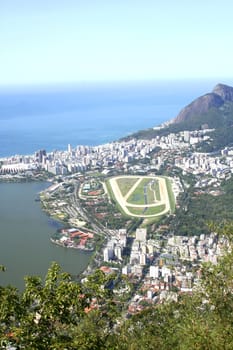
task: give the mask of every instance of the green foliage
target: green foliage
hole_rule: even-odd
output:
[[[5,267],[2,265],[0,265],[0,271],[4,272],[5,271]]]
[[[229,221],[233,221],[233,205],[232,201],[233,185],[233,178],[224,182],[221,188],[222,194],[215,196],[205,193],[194,193],[197,191],[191,187],[184,193],[182,195],[180,202],[183,205],[178,209],[176,211],[176,216],[172,219],[171,223],[171,227],[174,227],[175,232],[182,235],[199,235],[204,232],[205,234],[210,232],[207,222],[221,223],[223,219]]]
[[[176,202],[174,194],[172,188],[171,180],[167,178],[164,180],[166,181],[166,185],[168,193],[169,200],[170,204],[171,213],[174,213],[175,212],[175,208]]]
[[[233,144],[233,134],[232,130],[233,126],[233,102],[225,102],[224,105],[219,108],[212,108],[206,113],[198,115],[194,115],[187,120],[175,124],[171,124],[167,127],[160,130],[148,129],[140,131],[130,136],[130,138],[143,139],[149,139],[154,138],[157,136],[166,136],[171,133],[177,133],[181,131],[188,130],[200,130],[203,124],[207,124],[209,129],[216,129],[215,131],[210,133],[211,141],[205,142],[200,145],[199,150],[205,152],[212,152],[217,151],[221,149],[230,144]]]
[[[37,277],[26,277],[25,291],[20,295],[14,287],[0,287],[0,337],[1,349],[6,349],[10,346],[16,346],[20,349],[71,349],[122,350],[155,349],[168,350],[172,349],[177,350],[195,349],[231,350],[233,346],[233,275],[232,271],[233,259],[233,223],[227,222],[217,226],[212,224],[211,229],[224,235],[222,241],[226,243],[226,251],[219,261],[217,265],[204,264],[201,270],[202,276],[200,283],[192,295],[183,295],[179,296],[178,302],[169,302],[152,306],[148,304],[145,310],[127,319],[121,317],[122,307],[116,302],[112,289],[113,282],[117,279],[114,274],[107,276],[99,270],[87,277],[85,282],[81,284],[72,282],[69,275],[61,272],[59,266],[54,263],[49,270],[44,283]]]
[[[60,268],[55,262],[48,271],[44,285],[42,283],[41,279],[37,277],[25,277],[25,290],[21,298],[21,305],[23,305],[23,312],[20,318],[20,325],[17,329],[18,336],[21,344],[40,344],[40,349],[48,349],[55,339],[61,342],[67,325],[77,325],[84,312],[84,307],[88,305],[88,302],[86,298],[80,298],[81,292],[81,286],[72,282],[68,274],[60,272]]]
[[[145,188],[147,188],[148,185],[151,181],[152,180],[147,178],[143,179],[142,177],[142,179],[135,190],[134,191],[127,200],[128,203],[135,204],[145,204],[144,196],[144,192]]]
[[[165,204],[163,204],[159,205],[150,207],[132,207],[128,206],[127,208],[132,214],[141,215],[156,215],[162,213],[165,209]]]
[[[97,270],[94,274],[89,277],[85,283],[79,284],[72,281],[69,274],[61,272],[60,267],[55,263],[53,263],[47,274],[44,282],[38,277],[25,277],[25,289],[23,293],[19,294],[18,290],[12,287],[0,287],[0,342],[7,345],[11,344],[16,345],[23,349],[98,349],[105,343],[105,337],[102,332],[106,329],[106,338],[113,326],[113,320],[117,317],[116,306],[112,299],[111,283],[115,276],[114,275],[106,277],[101,271]],[[94,299],[97,307],[92,310],[90,307]]]

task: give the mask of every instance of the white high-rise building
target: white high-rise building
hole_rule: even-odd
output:
[[[184,141],[187,142],[189,142],[190,138],[190,132],[188,131],[184,131],[183,133],[184,137]]]
[[[108,248],[105,248],[103,252],[103,257],[105,262],[108,262],[109,261],[109,257]]]
[[[158,278],[159,276],[159,267],[157,266],[150,266],[150,271],[149,269],[150,277],[153,278]]]
[[[147,252],[147,246],[145,242],[141,243],[141,249],[142,253],[146,254]]]
[[[147,297],[148,299],[152,299],[153,293],[151,290],[148,290],[147,293]]]
[[[164,276],[169,275],[171,274],[171,270],[166,266],[162,266],[161,273],[162,277],[166,277]]]
[[[114,255],[114,253],[113,249],[106,247],[103,252],[104,257],[104,261],[108,262],[108,261],[112,259]]]
[[[146,265],[146,254],[142,253],[141,252],[139,256],[140,264],[141,265]]]
[[[127,236],[127,232],[126,229],[119,229],[118,231],[118,235],[119,243],[123,246],[121,247],[126,247]]]
[[[123,267],[122,270],[122,274],[127,275],[130,273],[131,273],[131,266],[129,265],[127,265]]]
[[[120,260],[122,259],[122,249],[120,245],[116,245],[114,249],[114,253],[116,257]]]
[[[144,241],[146,240],[147,230],[146,228],[138,228],[136,231],[136,240],[140,241]]]

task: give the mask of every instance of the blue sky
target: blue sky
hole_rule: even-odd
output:
[[[201,79],[215,78],[219,80],[233,77],[233,47],[232,43],[233,25],[232,17],[233,9],[233,0],[214,1],[210,0],[77,0],[0,0],[0,85],[9,84],[26,84],[93,81],[184,79],[194,78]]]

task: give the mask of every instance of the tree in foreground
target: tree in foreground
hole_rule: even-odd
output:
[[[202,279],[192,295],[183,295],[179,296],[178,302],[166,303],[150,307],[127,320],[121,317],[121,307],[115,301],[111,286],[114,279],[114,275],[107,277],[99,269],[83,283],[78,283],[71,281],[70,276],[60,271],[60,267],[55,263],[50,268],[43,284],[39,277],[27,277],[24,293],[20,294],[14,287],[0,287],[0,336],[1,348],[10,349],[9,344],[20,349],[32,349],[103,350],[136,350],[140,349],[151,350],[156,348],[162,350],[178,349],[183,350],[208,350],[233,349],[233,237],[233,224],[228,223],[219,230],[227,237],[226,255],[222,256],[217,265],[209,264],[204,264],[202,268]]]
[[[108,329],[112,323],[105,309],[111,292],[103,286],[110,281],[101,271],[98,271],[88,279],[86,283],[82,284],[71,281],[70,275],[66,273],[62,273],[59,266],[55,263],[53,263],[47,274],[44,284],[40,277],[25,277],[25,289],[23,293],[19,294],[16,288],[10,287],[0,287],[0,333],[1,345],[3,349],[9,344],[15,345],[20,349],[97,349],[97,345],[104,341],[103,329]]]

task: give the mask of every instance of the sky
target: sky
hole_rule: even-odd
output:
[[[232,17],[233,9],[233,0],[214,1],[210,0],[54,0],[0,0],[0,85],[29,84],[100,81],[168,80],[172,79],[214,79],[223,80],[233,77],[233,47],[232,43],[233,25]]]

